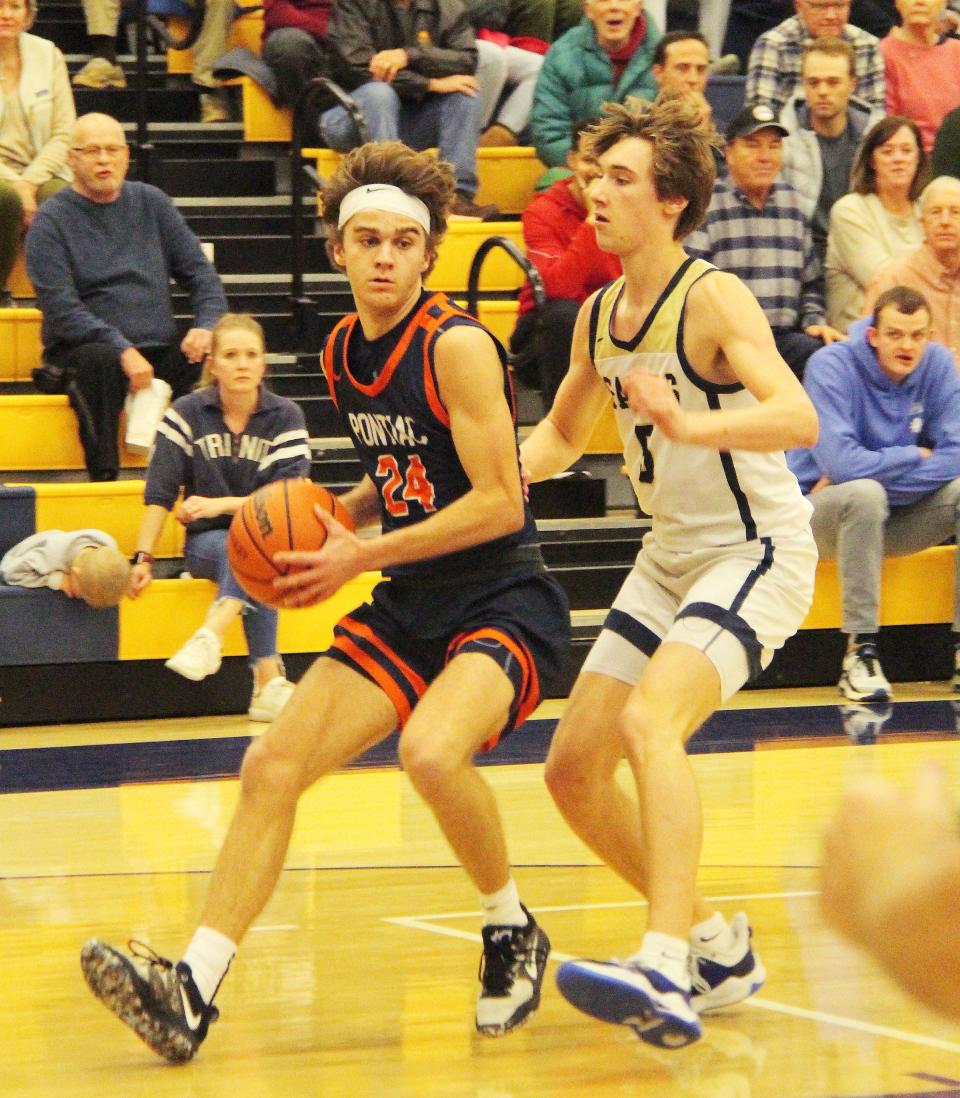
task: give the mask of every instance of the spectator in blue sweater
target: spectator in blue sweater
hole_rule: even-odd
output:
[[[881,567],[884,556],[906,555],[960,535],[960,380],[949,349],[930,340],[931,314],[924,296],[911,289],[898,285],[879,296],[872,316],[852,324],[846,341],[836,342],[811,356],[803,383],[820,416],[820,437],[812,449],[790,451],[787,461],[814,507],[812,526],[821,557],[838,561],[842,599],[842,630],[850,638],[838,689],[851,701],[884,702],[890,699],[890,689],[877,656],[878,621]],[[960,691],[960,598],[954,612],[954,691]]]
[[[43,315],[42,334],[45,362],[64,369],[73,380],[67,390],[78,421],[87,468],[92,480],[116,480],[119,464],[117,441],[119,417],[127,392],[149,387],[155,375],[170,383],[175,398],[188,392],[199,376],[202,361],[210,349],[211,329],[227,306],[219,277],[171,200],[154,186],[126,181],[130,153],[121,127],[114,118],[96,113],[79,117],[71,133],[68,161],[74,182],[44,203],[31,225],[26,242],[26,265]],[[189,294],[194,326],[179,340],[171,301],[170,278]]]
[[[144,495],[146,507],[140,526],[130,588],[131,597],[137,598],[152,580],[155,547],[170,512],[183,494],[175,516],[186,528],[185,563],[192,576],[213,580],[219,589],[202,625],[166,663],[166,667],[192,681],[200,681],[220,668],[223,634],[241,613],[255,687],[248,712],[252,720],[273,721],[294,689],[286,677],[277,647],[278,611],[252,600],[239,586],[229,566],[225,544],[232,517],[250,494],[272,481],[309,475],[310,451],[302,410],[290,400],[272,394],[261,385],[266,367],[263,331],[258,322],[246,314],[227,314],[216,325],[201,389],[175,401],[161,423],[148,471]]]

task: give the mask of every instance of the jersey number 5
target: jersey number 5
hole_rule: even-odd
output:
[[[647,444],[653,430],[653,424],[635,425],[635,435],[639,443],[641,450],[642,463],[636,474],[638,482],[650,484],[654,481],[654,458]]]
[[[408,501],[419,503],[425,512],[435,511],[435,489],[426,474],[426,470],[420,457],[416,454],[410,455],[407,461],[406,476],[401,472],[397,459],[390,453],[379,457],[376,473],[378,479],[381,483],[381,491],[386,509],[392,517],[406,517],[409,513]]]

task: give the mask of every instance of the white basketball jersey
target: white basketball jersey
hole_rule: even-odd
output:
[[[697,374],[682,350],[686,297],[693,282],[715,269],[704,260],[688,258],[670,281],[635,337],[627,342],[615,339],[610,328],[625,286],[622,276],[599,293],[590,312],[590,341],[594,363],[610,394],[629,475],[641,509],[651,517],[654,537],[665,548],[676,550],[729,545],[767,536],[784,536],[808,526],[812,509],[787,466],[783,452],[722,451],[673,441],[650,423],[638,419],[627,406],[621,379],[629,372],[638,368],[666,376],[682,408],[690,412],[748,407],[757,404],[756,398],[741,384],[715,384]]]

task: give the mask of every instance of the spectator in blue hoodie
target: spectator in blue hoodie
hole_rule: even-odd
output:
[[[790,451],[787,461],[814,507],[812,526],[821,558],[838,560],[842,601],[842,629],[850,639],[838,688],[848,699],[864,702],[888,702],[891,691],[877,657],[878,612],[882,558],[910,554],[960,535],[960,379],[949,349],[930,340],[931,316],[925,297],[910,288],[897,285],[878,297],[873,315],[850,326],[847,341],[833,343],[814,354],[807,363],[804,386],[820,417],[820,435],[814,448]],[[960,692],[960,608],[955,601],[953,690]]]

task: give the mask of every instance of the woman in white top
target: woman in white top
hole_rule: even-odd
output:
[[[20,239],[36,212],[38,204],[67,184],[71,176],[66,164],[69,135],[75,119],[75,108],[64,57],[53,43],[26,32],[37,15],[37,0],[5,0],[0,15],[0,292],[4,287],[15,262]]]
[[[889,116],[876,123],[866,135],[851,172],[851,192],[837,200],[831,211],[825,270],[828,323],[844,332],[862,314],[865,287],[887,262],[917,249],[924,241],[915,201],[927,180],[928,162],[916,123],[905,116]]]

